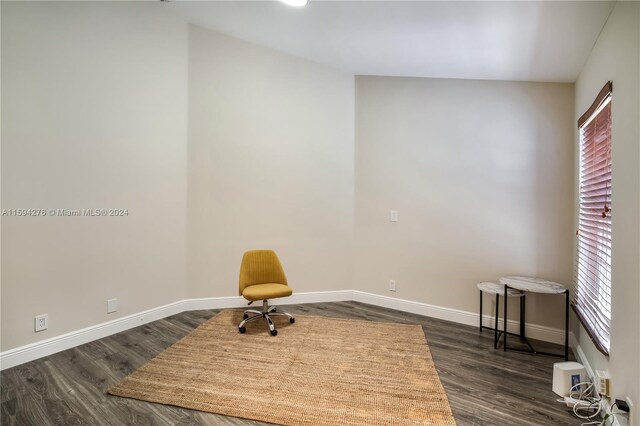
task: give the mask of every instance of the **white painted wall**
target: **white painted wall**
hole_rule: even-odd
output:
[[[351,287],[352,264],[354,145],[354,76],[193,26],[189,33],[189,184],[188,209],[188,297],[230,296],[238,294],[238,273],[243,252],[250,249],[273,248],[278,254],[295,292],[347,289]]]
[[[179,300],[185,297],[187,146],[187,24],[164,11],[159,3],[43,2],[2,2],[2,208],[127,208],[128,217],[2,217],[2,351]],[[49,313],[50,329],[35,335],[33,319],[35,314]],[[119,312],[107,316],[106,299],[114,297],[120,300]]]
[[[614,386],[631,387],[640,369],[625,379],[624,368],[638,358],[638,333],[628,328],[638,323],[637,302],[638,218],[638,153],[637,100],[637,5],[618,5],[580,78],[574,100],[573,85],[511,82],[358,77],[355,89],[353,76],[186,24],[166,14],[158,3],[2,3],[2,208],[129,208],[127,218],[2,218],[2,351],[186,298],[237,295],[237,274],[243,250],[266,247],[277,249],[295,292],[354,289],[477,313],[477,281],[514,273],[544,276],[567,284],[571,282],[574,198],[574,119],[607,79],[614,79],[614,157],[615,208],[614,239],[623,247],[614,255],[616,324],[611,362],[598,358],[582,333],[579,340],[594,362],[615,372]],[[529,298],[529,322],[556,327],[562,326],[562,301],[551,296]],[[33,315],[48,312],[52,324],[47,332],[33,334]],[[119,297],[119,313],[106,316],[106,298]],[[400,222],[388,222],[390,209],[400,210]],[[397,279],[398,293],[387,292],[388,279]]]
[[[478,312],[477,282],[511,274],[538,276],[570,285],[572,275],[573,201],[573,84],[561,84],[379,77],[356,77],[356,181],[354,289],[466,311]],[[527,303],[527,321],[536,324],[562,328],[564,323],[564,299],[556,296],[529,295]],[[389,210],[399,210],[399,222],[389,222]],[[397,293],[386,290],[390,279],[397,280]]]
[[[640,421],[637,411],[640,406],[640,323],[640,200],[638,195],[640,188],[640,29],[640,4],[636,2],[618,2],[615,7],[577,81],[575,88],[575,121],[589,107],[604,84],[611,79],[613,83],[612,110],[612,328],[610,355],[608,359],[599,353],[582,327],[576,327],[579,343],[593,369],[608,370],[612,376],[612,393],[617,399],[631,396],[636,408],[635,418]],[[576,172],[577,168],[579,139],[576,129]]]

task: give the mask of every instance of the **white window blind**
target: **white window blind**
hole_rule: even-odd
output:
[[[580,136],[580,167],[579,174],[580,188],[577,257],[572,307],[596,346],[600,351],[608,355],[610,346],[611,300],[611,251],[612,245],[611,236],[612,202],[611,181],[611,100],[612,86],[610,81],[602,90],[592,105],[578,121]]]

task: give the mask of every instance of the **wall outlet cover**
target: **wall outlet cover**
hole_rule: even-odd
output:
[[[48,314],[43,314],[35,317],[35,329],[34,327],[35,332],[37,332],[45,330],[48,328]]]
[[[638,418],[637,413],[635,413],[634,405],[633,404],[630,397],[626,397],[626,401],[629,407],[629,425],[633,425],[638,423]]]
[[[118,299],[116,298],[111,299],[107,300],[107,313],[112,313],[117,311],[118,309]]]

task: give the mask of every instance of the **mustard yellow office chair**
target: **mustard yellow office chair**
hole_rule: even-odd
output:
[[[249,301],[249,305],[258,300],[263,302],[262,311],[249,309],[244,312],[243,320],[239,325],[239,333],[246,333],[245,324],[262,318],[267,322],[271,335],[276,337],[277,333],[271,316],[288,316],[290,323],[295,323],[295,318],[288,313],[277,311],[277,306],[268,306],[268,299],[291,296],[292,290],[288,285],[284,271],[275,252],[271,250],[253,250],[245,252],[241,264],[239,280],[239,294]]]

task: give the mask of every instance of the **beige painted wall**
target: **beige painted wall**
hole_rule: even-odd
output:
[[[249,249],[272,248],[277,251],[292,286],[296,292],[347,289],[351,287],[353,215],[354,131],[354,77],[316,64],[192,26],[189,33],[189,185],[188,208],[188,297],[232,296],[238,294],[238,271],[243,252]]]
[[[576,83],[575,102],[576,108],[575,120],[589,107],[604,84],[611,79],[613,83],[612,113],[612,329],[610,355],[608,360],[596,350],[585,330],[580,326],[576,328],[580,345],[594,369],[607,370],[612,374],[612,393],[617,398],[632,397],[637,411],[640,406],[640,321],[640,200],[638,195],[640,188],[640,36],[640,3],[618,1]],[[579,141],[576,131],[575,144],[577,153]],[[636,411],[635,420],[640,422]]]
[[[2,351],[179,300],[185,297],[185,250],[187,162],[187,24],[163,11],[159,3],[41,2],[2,2],[2,208],[45,208],[49,209],[128,208],[128,217],[2,217]],[[34,334],[34,315],[49,313],[49,330]],[[119,298],[119,312],[106,315],[106,299]]]
[[[573,196],[573,84],[558,84],[378,77],[356,77],[356,112],[355,244],[354,289],[466,311],[478,312],[477,282],[511,274],[539,276],[570,285],[572,276]],[[561,297],[532,295],[528,299],[527,322],[561,328],[564,316],[564,303]],[[399,211],[399,222],[389,222],[390,209]],[[389,279],[397,280],[397,293],[387,290]]]

